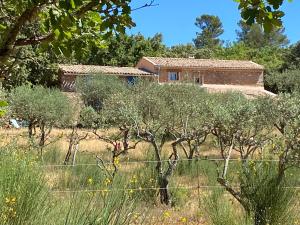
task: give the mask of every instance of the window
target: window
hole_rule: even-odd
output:
[[[170,81],[175,81],[179,80],[179,73],[177,72],[169,72],[168,77]]]

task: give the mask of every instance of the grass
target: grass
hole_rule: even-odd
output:
[[[166,207],[159,203],[155,168],[156,164],[151,162],[137,162],[147,160],[153,160],[153,153],[148,144],[140,144],[136,150],[131,151],[126,155],[120,156],[120,163],[118,167],[118,173],[113,181],[104,170],[95,165],[79,165],[83,164],[95,164],[97,155],[107,162],[111,160],[111,154],[107,149],[107,144],[96,139],[91,136],[80,143],[79,151],[77,157],[76,166],[58,167],[52,165],[62,164],[67,150],[68,144],[65,137],[45,148],[44,160],[42,163],[37,157],[37,152],[33,149],[27,148],[25,136],[20,136],[25,130],[10,132],[10,136],[5,139],[6,144],[13,140],[13,144],[0,148],[0,224],[52,224],[90,224],[110,225],[127,224],[165,225],[172,224],[203,224],[208,225],[217,224],[253,224],[252,220],[247,222],[243,211],[237,202],[232,199],[222,188],[197,188],[197,186],[215,186],[219,184],[216,182],[218,163],[207,160],[179,161],[175,171],[170,180],[171,194],[173,200],[171,206]],[[238,161],[232,161],[229,168],[228,176],[233,185],[239,182],[240,168]],[[202,147],[201,158],[220,158],[211,140]],[[292,168],[287,171],[288,186],[300,186],[299,169]],[[59,131],[55,130],[52,135],[68,134],[69,130]],[[171,151],[170,146],[167,145],[165,156],[168,156],[167,152]],[[111,166],[107,164],[107,169],[112,170]],[[185,158],[181,151],[181,159]],[[138,161],[132,164],[128,162]],[[97,190],[91,192],[85,190]],[[295,208],[300,209],[300,205]]]

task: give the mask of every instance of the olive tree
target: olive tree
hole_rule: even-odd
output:
[[[42,155],[42,150],[45,145],[54,126],[63,126],[68,124],[73,112],[68,97],[58,90],[45,88],[41,86],[35,86],[31,87],[26,85],[15,88],[9,98],[10,103],[13,114],[17,117],[28,122],[28,132],[30,139],[37,134],[35,132],[37,125],[39,129],[38,141],[38,145],[41,149],[41,153]]]
[[[294,93],[290,94],[281,94],[269,105],[273,109],[270,115],[273,119],[275,128],[279,131],[280,135],[274,138],[273,147],[273,152],[277,155],[279,159],[278,170],[278,182],[280,182],[284,179],[286,170],[292,166],[299,166],[300,158],[300,97],[299,93]]]
[[[163,96],[166,100],[166,102],[170,116],[170,123],[169,132],[176,141],[172,142],[172,147],[175,148],[179,145],[182,149],[186,158],[190,160],[194,159],[195,153],[198,157],[200,153],[200,147],[205,141],[210,132],[210,126],[209,119],[206,113],[207,112],[206,107],[211,96],[197,85],[193,85],[189,84],[185,85],[182,84],[179,88],[178,85],[169,85],[164,87],[165,91]]]
[[[292,197],[284,187],[283,183],[278,181],[281,174],[281,170],[282,160],[288,166],[286,163],[288,155],[292,156],[293,152],[290,147],[284,151],[280,151],[279,158],[280,158],[277,170],[271,165],[262,161],[257,162],[251,161],[258,158],[264,160],[263,156],[269,154],[269,147],[271,143],[275,147],[282,146],[286,141],[278,140],[276,132],[274,135],[274,123],[280,130],[283,124],[279,122],[283,108],[290,112],[294,112],[297,107],[294,103],[290,105],[286,104],[284,108],[279,103],[281,99],[259,98],[252,100],[247,99],[240,95],[236,94],[225,94],[227,95],[216,96],[215,102],[211,104],[210,112],[213,118],[213,126],[212,133],[216,138],[220,149],[220,153],[223,159],[222,164],[223,169],[219,173],[218,181],[242,206],[245,210],[247,215],[251,217],[254,223],[258,225],[275,224],[284,221],[286,212]],[[232,185],[228,176],[229,162],[232,157],[234,152],[238,153],[241,162],[240,169],[240,175],[236,177]],[[280,120],[294,125],[295,121],[291,122],[291,114],[286,115],[286,120]]]
[[[187,85],[160,85],[156,83],[140,82],[129,89],[128,95],[115,95],[116,98],[108,105],[113,108],[110,115],[116,115],[116,118],[121,118],[125,124],[131,128],[132,132],[132,136],[151,145],[154,152],[156,163],[157,182],[159,186],[160,200],[163,204],[171,204],[171,197],[168,186],[173,173],[176,168],[180,155],[177,147],[178,145],[182,147],[187,158],[193,158],[194,153],[198,151],[198,147],[204,142],[208,132],[204,122],[203,113],[205,108],[203,104],[205,97],[204,93],[199,86]],[[164,160],[163,155],[166,150],[166,143],[170,143],[172,147],[172,151],[169,155],[167,161],[167,166],[164,165]],[[183,143],[188,144],[188,153]]]
[[[128,122],[129,117],[135,117],[135,106],[131,100],[131,93],[126,82],[115,76],[109,75],[101,75],[99,76],[92,76],[80,78],[76,81],[77,90],[81,95],[81,97],[86,106],[81,113],[81,119],[84,127],[92,129],[94,134],[98,139],[107,143],[111,146],[113,171],[111,174],[105,166],[101,158],[97,156],[98,160],[105,171],[109,174],[110,178],[114,178],[118,170],[118,159],[122,154],[127,154],[130,149],[135,149],[137,145],[140,141],[131,140],[133,130],[132,127],[132,123]]]
[[[83,101],[86,106],[91,106],[97,111],[98,111],[102,108],[104,100],[105,100],[110,96],[115,93],[117,93],[123,90],[125,86],[125,82],[122,82],[122,80],[115,76],[111,75],[104,74],[100,75],[94,75],[90,74],[92,75],[81,76],[83,77],[78,77],[76,80],[76,91],[80,94]]]

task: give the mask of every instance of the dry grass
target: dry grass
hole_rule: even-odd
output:
[[[152,208],[148,203],[144,206],[140,206],[140,211],[147,212],[146,225],[179,225],[183,224],[198,225],[208,225],[209,223],[206,219],[205,213],[200,210],[199,206],[200,202],[200,198],[208,192],[204,189],[196,190],[188,190],[189,196],[184,203],[179,206],[173,208],[161,205],[157,199]],[[107,143],[98,139],[93,133],[89,133],[88,138],[80,143],[78,160],[84,158],[84,163],[95,163],[95,157],[99,156],[106,161],[111,161],[111,153],[109,148],[113,147]],[[149,159],[149,151],[151,151],[151,146],[147,143],[138,143],[137,148],[129,151],[129,153],[120,157],[121,163],[119,169],[123,174],[131,174],[132,171],[136,171],[144,166],[144,164],[138,163],[134,163],[126,164],[126,161],[140,161]],[[25,146],[29,145],[26,129],[0,129],[1,146],[14,142],[19,145]],[[71,129],[54,129],[51,135],[50,139],[57,140],[45,149],[52,152],[53,146],[60,151],[61,159],[62,160],[68,149],[68,137],[71,133]],[[172,181],[178,186],[188,186],[207,185],[209,181],[205,173],[199,176],[195,177],[188,175],[182,175],[172,178]],[[63,176],[71,176],[71,174],[51,167],[46,169],[46,180],[50,188],[56,187],[60,177],[64,172]],[[210,139],[205,145],[201,146],[201,156],[211,158],[220,158],[219,151],[212,145],[212,141]],[[170,143],[167,143],[164,150],[164,155],[167,156],[172,150]],[[180,151],[181,158],[185,158],[183,151]],[[87,131],[82,129],[81,134],[84,135]],[[111,130],[108,132],[115,132],[115,130]],[[61,164],[62,162],[56,162],[56,164]]]
[[[193,225],[200,224],[205,224],[205,219],[202,218],[203,215],[199,215],[199,211],[198,190],[190,190],[191,195],[187,202],[179,207],[172,208],[164,206],[158,203],[158,200],[154,207],[149,208],[149,205],[145,206],[144,210],[148,211],[146,220],[148,225],[154,225],[189,224]],[[80,144],[80,154],[87,156],[90,161],[89,163],[95,163],[95,155],[100,156],[104,161],[111,161],[111,154],[109,150],[112,147],[107,143],[98,139],[94,134],[90,133],[87,139],[82,141]],[[1,146],[11,143],[12,141],[19,145],[25,146],[29,144],[27,136],[27,129],[12,129],[0,129]],[[59,149],[62,156],[66,154],[68,147],[68,137],[71,133],[71,129],[53,129],[50,139],[54,140],[59,139],[50,145]],[[149,154],[147,153],[150,149],[150,145],[147,143],[139,143],[136,149],[132,150],[126,155],[120,158],[121,161],[135,161],[146,160]],[[55,187],[62,172],[55,169],[47,169],[46,178],[48,184],[50,188]],[[197,180],[187,176],[181,176],[180,178],[176,178],[176,183],[179,186],[195,186]],[[119,170],[126,173],[137,169],[143,167],[143,164],[138,163],[122,164],[121,162]],[[168,155],[172,151],[170,143],[167,143],[165,147],[165,155]],[[205,149],[204,155],[209,155],[206,145],[202,148]],[[84,135],[86,131],[84,130],[80,132]],[[180,155],[184,158],[183,151]],[[67,172],[64,176],[70,176]],[[205,183],[205,179],[203,176],[203,183]],[[112,130],[108,132],[115,132]]]

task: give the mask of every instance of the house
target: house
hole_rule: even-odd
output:
[[[264,67],[251,61],[233,60],[202,59],[188,58],[175,58],[153,57],[142,57],[135,67],[157,75],[160,83],[169,83],[186,82],[199,84],[209,92],[223,92],[234,91],[241,92],[248,97],[262,95],[274,95],[274,94],[265,90],[263,84]]]
[[[189,81],[201,84],[238,85],[263,86],[263,77],[264,67],[253,62],[249,61],[227,60],[205,59],[183,58],[174,58],[152,57],[143,57],[135,67],[150,72],[159,76],[159,82],[166,82]]]
[[[71,92],[75,91],[75,81],[78,76],[101,75],[114,75],[126,80],[131,83],[136,77],[140,77],[152,80],[156,78],[155,74],[148,72],[142,70],[137,68],[131,67],[115,67],[107,66],[85,65],[67,65],[59,64],[59,72],[60,86],[61,90],[67,92]]]
[[[161,83],[178,83],[185,82],[198,84],[205,88],[210,92],[240,91],[248,95],[259,95],[272,94],[263,89],[263,81],[264,67],[251,61],[231,60],[204,59],[184,58],[145,57],[144,57],[139,60],[139,61],[135,67],[115,67],[105,66],[83,65],[59,65],[61,84],[61,89],[64,91],[74,91],[75,80],[77,76],[86,75],[95,75],[99,74],[116,75],[128,81],[132,81],[136,77],[146,78]]]

